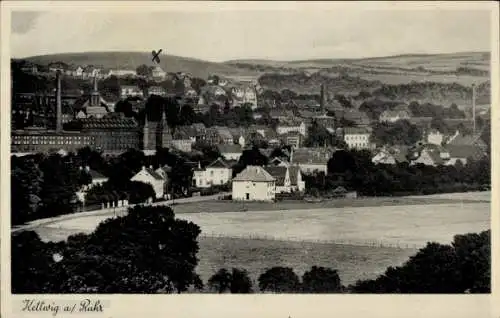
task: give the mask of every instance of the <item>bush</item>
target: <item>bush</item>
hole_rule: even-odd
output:
[[[308,293],[337,293],[341,291],[342,287],[340,278],[336,270],[333,270],[328,268],[313,266],[310,271],[305,272],[302,279],[302,284],[303,292]]]

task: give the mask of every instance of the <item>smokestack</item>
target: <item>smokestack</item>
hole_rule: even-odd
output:
[[[322,113],[324,112],[325,102],[325,97],[324,84],[321,84],[320,101],[320,109]]]
[[[57,85],[56,88],[56,131],[61,133],[62,129],[62,115],[61,94],[61,76],[60,71],[57,71],[56,76]]]
[[[472,110],[473,128],[473,134],[477,133],[476,132],[476,89],[475,84],[472,84]]]

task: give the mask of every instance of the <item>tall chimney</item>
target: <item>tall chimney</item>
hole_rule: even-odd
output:
[[[56,76],[57,85],[56,88],[56,131],[61,133],[62,129],[62,115],[61,94],[61,76],[60,71],[57,71]]]
[[[475,84],[472,84],[472,110],[473,128],[473,134],[477,133],[476,132],[476,89]]]
[[[324,84],[321,84],[320,101],[320,110],[322,114],[324,111],[325,103],[325,99]]]

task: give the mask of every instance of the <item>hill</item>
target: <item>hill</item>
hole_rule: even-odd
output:
[[[44,55],[30,57],[23,59],[35,63],[45,65],[52,62],[60,61],[68,64],[83,65],[94,65],[109,69],[127,68],[134,69],[142,64],[152,65],[151,56],[150,52],[84,52],[82,53],[71,53]],[[160,66],[167,72],[181,72],[191,73],[194,77],[206,78],[211,74],[225,75],[229,76],[242,75],[258,75],[259,72],[242,69],[228,64],[222,63],[210,62],[192,58],[188,58],[170,55],[161,55],[161,59]]]

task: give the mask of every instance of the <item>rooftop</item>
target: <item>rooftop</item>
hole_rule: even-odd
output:
[[[247,166],[247,167],[234,178],[233,177],[233,182],[236,181],[241,181],[262,182],[271,182],[275,181],[275,178],[266,171],[263,167],[259,166]]]

